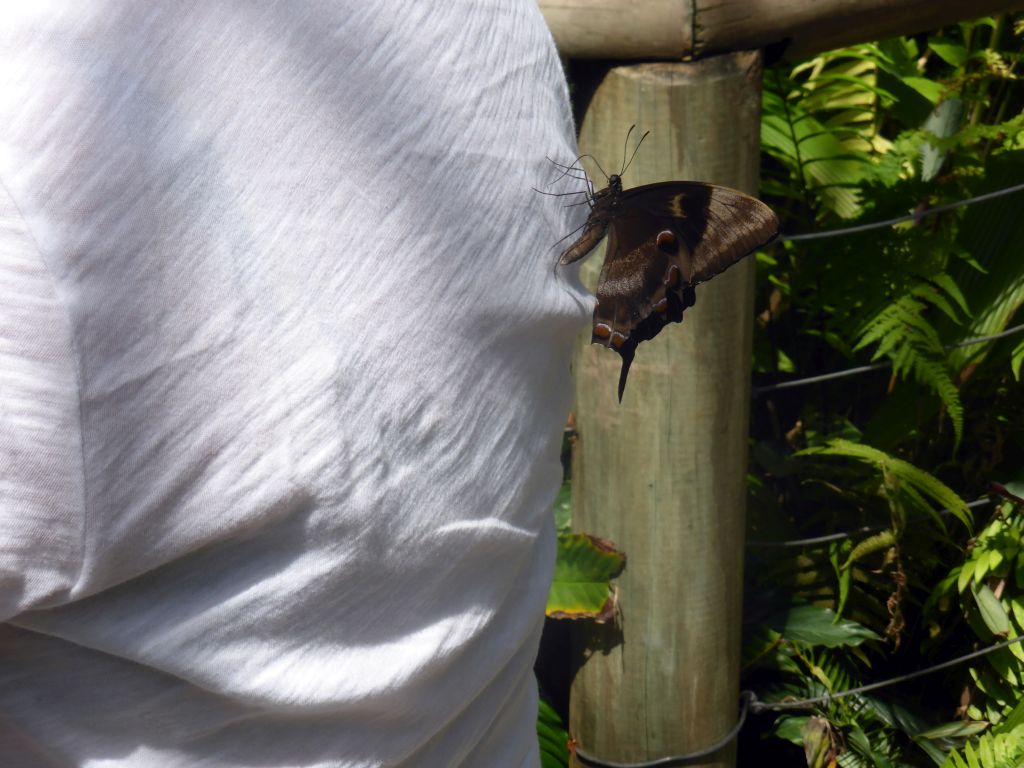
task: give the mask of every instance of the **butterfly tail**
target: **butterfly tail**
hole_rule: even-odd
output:
[[[628,342],[620,349],[616,350],[622,358],[622,364],[618,388],[618,401],[621,403],[625,388],[629,370],[635,354],[636,344]]]

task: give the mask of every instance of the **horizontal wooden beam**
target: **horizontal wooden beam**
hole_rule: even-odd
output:
[[[811,0],[575,0],[537,0],[563,57],[629,60],[684,60],[727,51],[773,47],[787,58],[797,58],[851,44],[929,30],[969,18],[1024,9],[1024,0]]]

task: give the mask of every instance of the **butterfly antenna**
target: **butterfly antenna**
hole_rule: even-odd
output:
[[[624,175],[626,171],[631,164],[637,153],[643,141],[650,133],[650,131],[646,131],[641,137],[637,143],[632,154],[629,159],[629,161],[624,163],[623,171],[620,176]],[[625,149],[624,151],[624,161],[625,159]],[[631,127],[630,131],[632,131]],[[627,138],[628,140],[628,133]]]
[[[603,168],[597,160],[596,158],[590,155],[584,155],[584,157],[589,157],[593,161],[595,165],[601,173],[601,174],[605,176],[606,180],[610,180],[610,178]]]
[[[627,165],[626,160],[626,156],[628,149],[628,145],[629,139],[636,126],[633,123],[628,130],[626,137],[624,141],[623,158],[623,163],[622,161],[620,176],[625,173],[625,170]]]

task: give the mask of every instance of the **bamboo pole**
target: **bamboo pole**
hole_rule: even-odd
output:
[[[932,29],[966,19],[1024,9],[1024,0],[861,0],[648,0],[642,4],[627,0],[537,0],[563,56],[575,58],[682,60],[718,52],[771,46],[789,58],[799,58],[846,45]]]
[[[737,718],[746,465],[754,267],[750,258],[697,289],[697,305],[687,311],[682,325],[672,325],[638,349],[622,404],[615,402],[620,357],[601,347],[582,342],[575,358],[577,386],[577,449],[574,453],[573,516],[577,529],[612,539],[628,554],[628,565],[618,584],[620,617],[616,627],[595,627],[582,644],[589,655],[572,686],[571,730],[581,749],[604,760],[634,762],[702,749],[726,734]],[[713,181],[756,193],[759,154],[760,56],[746,51],[687,64],[646,64],[611,68],[597,86],[581,126],[581,151],[594,154],[610,173],[621,163],[624,137],[631,123],[651,131],[625,177],[626,187],[674,178]],[[584,267],[584,280],[592,289],[600,259],[595,256]],[[734,759],[729,748],[703,764],[727,767]]]

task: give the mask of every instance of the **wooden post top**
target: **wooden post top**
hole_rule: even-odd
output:
[[[853,0],[634,0],[537,0],[563,57],[632,60],[685,60],[725,51],[774,47],[786,58],[799,58],[846,45],[932,29],[970,18],[1024,9],[1024,0]]]

